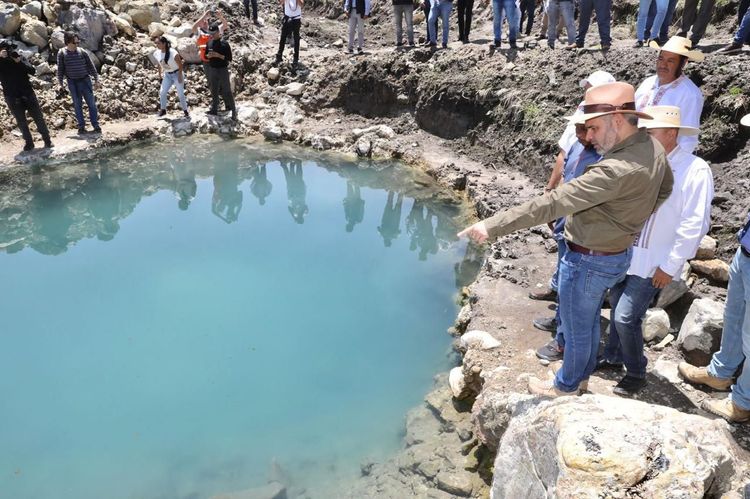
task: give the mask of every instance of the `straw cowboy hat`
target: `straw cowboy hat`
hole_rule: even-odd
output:
[[[679,135],[686,136],[696,135],[700,132],[698,128],[687,126],[681,126],[680,108],[676,106],[662,105],[658,106],[649,106],[644,109],[644,112],[652,116],[652,120],[647,120],[639,121],[639,127],[649,129],[674,128],[679,129]]]
[[[746,114],[741,120],[740,123],[741,125],[746,127],[750,127],[750,114]]]
[[[666,51],[687,57],[690,61],[701,62],[704,60],[705,56],[703,53],[697,50],[690,50],[692,47],[692,42],[686,38],[678,36],[672,36],[663,46],[659,46],[657,42],[653,40],[649,43],[649,47],[661,51]]]
[[[586,91],[583,106],[583,114],[576,116],[572,116],[565,118],[575,124],[580,124],[584,123],[588,120],[611,114],[632,114],[644,119],[651,119],[651,116],[643,112],[636,111],[635,104],[635,91],[633,86],[624,82],[613,82],[593,87]]]

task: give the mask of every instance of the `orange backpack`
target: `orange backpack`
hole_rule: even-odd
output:
[[[206,56],[206,50],[208,42],[211,38],[211,35],[203,33],[199,35],[197,41],[197,45],[199,49],[199,54],[202,61],[207,63],[210,60]]]

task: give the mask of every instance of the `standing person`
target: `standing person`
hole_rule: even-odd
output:
[[[601,46],[602,50],[608,50],[611,46],[611,38],[610,31],[612,0],[580,0],[579,24],[575,42],[578,48],[582,48],[585,44],[585,40],[590,24],[592,11],[595,12]]]
[[[667,13],[668,5],[669,0],[644,0],[640,0],[637,20],[636,25],[636,35],[637,39],[635,43],[634,47],[639,48],[644,46],[645,32],[648,28],[651,37],[657,36]],[[648,17],[650,6],[652,1],[656,3],[656,14],[652,23],[647,26]]]
[[[509,44],[512,49],[517,49],[516,43],[518,32],[519,23],[517,6],[514,0],[492,0],[493,18],[494,48],[501,48],[502,30],[502,21],[503,15],[507,17],[509,30]]]
[[[530,36],[533,25],[535,14],[536,4],[536,0],[521,0],[520,4],[521,14],[519,29],[519,33],[523,31],[526,36]],[[524,19],[527,23],[525,32],[523,29]]]
[[[651,42],[650,47],[659,51],[656,62],[656,74],[646,78],[636,91],[636,108],[640,111],[647,107],[659,105],[670,105],[679,107],[681,112],[681,121],[684,125],[699,129],[704,99],[700,90],[683,72],[689,61],[701,62],[705,58],[702,52],[695,50],[690,50],[691,42],[685,38],[674,36],[661,47],[655,42]],[[678,139],[681,148],[689,153],[693,152],[698,144],[698,137],[694,135],[681,135]]]
[[[212,9],[205,12],[197,22],[192,25],[192,34],[198,34],[197,45],[199,50],[199,54],[207,80],[209,79],[210,67],[209,60],[206,56],[206,47],[212,36],[209,32],[209,26],[216,24],[215,17],[218,17],[220,22],[218,26],[222,36],[228,27],[228,23],[222,12]]]
[[[0,45],[0,81],[2,85],[5,101],[21,132],[25,142],[23,150],[29,151],[35,148],[33,138],[29,128],[26,114],[27,110],[34,121],[47,149],[53,147],[48,129],[42,113],[36,96],[28,76],[36,73],[35,68],[18,53],[13,45],[3,41]]]
[[[206,49],[206,54],[211,68],[209,76],[209,86],[212,100],[210,109],[207,114],[218,115],[219,94],[221,96],[227,111],[231,111],[231,120],[237,120],[237,112],[231,88],[230,81],[229,71],[228,67],[232,60],[232,54],[230,45],[226,41],[222,39],[222,35],[218,25],[213,25],[208,29],[213,38],[208,42]]]
[[[741,51],[744,44],[750,43],[750,9],[746,8],[745,12],[740,23],[739,27],[734,36],[732,42],[718,50],[717,53],[722,53],[727,54]]]
[[[355,31],[358,38],[357,54],[362,54],[364,41],[364,21],[370,16],[370,0],[345,0],[344,9],[348,18],[348,53],[353,54]]]
[[[657,27],[654,22],[657,12],[656,2],[652,2],[649,11],[646,26],[651,26],[654,31],[653,33],[647,28],[644,34],[645,39],[652,39],[657,41],[661,45],[667,43],[669,37],[668,34],[669,28],[671,27],[677,2],[677,0],[669,0],[666,13],[663,22],[657,34]]]
[[[707,27],[711,20],[715,4],[715,0],[685,0],[682,17],[681,29],[677,36],[687,37],[690,34],[689,38],[692,43],[692,47],[697,47],[701,39],[705,34]]]
[[[448,48],[449,24],[449,19],[452,8],[452,0],[428,0],[431,2],[430,15],[428,20],[429,44],[432,48],[437,46],[437,28],[438,18],[440,18],[442,26],[442,48]]]
[[[257,0],[243,0],[243,3],[247,19],[251,17],[250,12],[250,5],[252,5],[252,20],[255,25],[259,25],[258,16],[258,9]]]
[[[576,36],[574,16],[574,9],[573,0],[549,0],[548,9],[548,23],[547,42],[549,47],[553,49],[557,38],[557,32],[558,16],[561,16],[564,22],[567,36],[567,44],[564,48],[575,48],[576,44],[575,40]]]
[[[284,48],[288,37],[292,34],[294,42],[294,48],[292,70],[296,71],[298,67],[300,39],[300,34],[302,7],[304,4],[304,0],[279,0],[284,9],[279,46],[275,61],[275,65],[280,65],[282,61]]]
[[[415,45],[413,25],[413,15],[414,5],[413,0],[392,0],[394,16],[394,20],[396,28],[396,46],[400,47],[404,45],[403,36],[403,20],[405,19],[406,25],[407,39],[409,46],[413,47]]]
[[[459,35],[459,41],[465,43],[469,43],[469,34],[470,36],[474,0],[457,0],[457,12]],[[529,1],[534,2],[534,0],[527,0]]]
[[[168,99],[168,93],[171,87],[175,86],[182,109],[185,117],[189,119],[188,107],[184,92],[184,78],[183,63],[182,59],[166,37],[162,36],[155,39],[155,43],[157,50],[153,53],[158,63],[158,69],[162,82],[160,92],[160,110],[158,114],[160,117],[166,115],[166,111]]]
[[[546,382],[530,377],[528,386],[530,393],[550,397],[578,394],[587,388],[588,379],[596,366],[600,334],[600,314],[606,291],[623,279],[630,263],[632,243],[650,215],[670,194],[673,180],[663,148],[643,130],[637,129],[638,117],[651,118],[646,114],[635,111],[634,90],[628,83],[616,82],[589,89],[585,97],[583,113],[575,122],[585,124],[588,140],[603,157],[599,162],[589,166],[583,175],[544,195],[470,226],[458,234],[481,242],[558,218],[566,216],[564,235],[568,250],[561,261],[559,299],[562,333],[565,339],[563,362],[554,379]]]
[[[633,256],[625,280],[611,288],[609,301],[611,306],[609,339],[603,355],[596,363],[599,369],[622,369],[623,363],[628,371],[613,389],[614,393],[627,396],[635,394],[645,386],[647,360],[643,352],[642,320],[656,294],[674,280],[679,280],[682,268],[686,261],[694,257],[702,239],[709,230],[711,206],[714,193],[712,171],[705,161],[681,149],[677,141],[678,135],[699,133],[696,128],[680,125],[680,108],[673,106],[655,106],[644,109],[655,119],[643,121],[642,125],[664,148],[675,180],[671,195],[648,220],[633,245]]]
[[[89,117],[94,133],[102,133],[98,120],[98,113],[93,88],[99,88],[98,74],[88,54],[78,47],[79,37],[73,32],[64,32],[64,41],[66,46],[57,53],[57,77],[60,89],[64,93],[63,79],[67,77],[67,85],[73,101],[79,134],[86,134],[86,124],[83,113],[83,100],[89,108]]]

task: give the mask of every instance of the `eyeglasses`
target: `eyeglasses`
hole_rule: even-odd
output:
[[[626,110],[635,111],[635,102],[626,102],[621,105],[617,106],[609,104],[604,103],[600,104],[592,104],[583,106],[583,114],[589,114],[603,112],[611,112],[619,110]]]

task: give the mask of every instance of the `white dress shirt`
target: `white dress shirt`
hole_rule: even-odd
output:
[[[709,231],[711,204],[714,194],[714,188],[712,171],[706,162],[694,155],[686,152],[678,145],[667,157],[674,176],[673,190],[669,197],[647,221],[633,245],[633,254],[628,274],[646,278],[651,278],[658,267],[678,281],[684,263],[695,256],[701,240]]]
[[[641,112],[646,106],[667,105],[680,107],[681,123],[684,126],[699,128],[704,99],[700,90],[687,76],[682,75],[672,83],[660,86],[656,74],[645,79],[636,91],[635,96],[636,109]],[[681,148],[688,153],[693,153],[698,144],[698,136],[680,136],[677,141]]]

